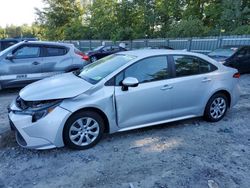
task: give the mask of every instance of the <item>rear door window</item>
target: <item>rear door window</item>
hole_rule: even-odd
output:
[[[62,56],[66,54],[67,54],[68,50],[67,48],[61,47],[45,47],[45,56],[47,57],[58,56]]]
[[[217,69],[216,66],[213,65],[199,58],[191,56],[179,55],[175,55],[177,56],[173,56],[173,58],[175,66],[175,73],[176,77],[188,76],[200,74],[207,73],[211,72]]]

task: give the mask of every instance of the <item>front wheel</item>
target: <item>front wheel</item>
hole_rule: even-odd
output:
[[[69,118],[65,125],[63,132],[63,137],[65,145],[73,149],[87,149],[92,147],[97,144],[100,140],[103,134],[104,130],[104,123],[102,118],[98,113],[91,111],[83,111],[85,112],[80,112],[73,115]]]
[[[221,93],[216,93],[218,94],[213,95],[209,100],[206,106],[205,110],[204,117],[207,121],[214,122],[220,121],[225,115],[228,108],[228,100],[226,96],[225,95]]]

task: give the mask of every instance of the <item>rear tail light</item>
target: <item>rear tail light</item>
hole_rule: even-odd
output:
[[[83,54],[82,59],[83,59],[87,61],[91,60],[89,58],[89,56],[85,55],[84,55]]]
[[[88,56],[82,52],[80,51],[75,51],[76,54],[80,56],[81,56],[82,59],[88,61],[89,61],[89,56]]]
[[[240,73],[238,73],[240,72],[236,73],[232,76],[235,78],[240,78]]]

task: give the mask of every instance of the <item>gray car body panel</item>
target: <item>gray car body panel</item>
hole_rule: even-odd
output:
[[[0,53],[0,88],[15,87],[23,86],[35,81],[54,75],[60,73],[69,72],[69,71],[83,68],[87,63],[87,62],[74,52],[75,47],[71,44],[60,43],[54,42],[49,42],[33,41],[31,42],[21,42],[8,48]],[[65,55],[40,57],[32,58],[13,59],[13,61],[5,58],[14,51],[22,46],[30,46],[53,47],[62,47],[68,49],[68,51]]]
[[[134,55],[136,58],[125,64],[94,85],[93,85],[78,77],[72,74],[65,74],[40,81],[26,87],[20,92],[20,96],[26,100],[46,100],[64,98],[64,99],[58,108],[65,109],[66,118],[58,116],[53,116],[53,111],[50,117],[54,117],[53,121],[56,122],[57,117],[60,123],[56,125],[57,131],[53,130],[53,137],[56,141],[50,141],[52,145],[48,146],[39,146],[36,148],[50,148],[54,146],[59,147],[63,146],[63,140],[62,135],[64,124],[71,114],[84,109],[96,109],[103,112],[109,123],[109,133],[134,129],[194,117],[202,116],[206,105],[210,97],[218,91],[227,91],[231,96],[231,107],[236,104],[239,97],[238,79],[232,77],[238,71],[224,66],[204,55],[181,51],[155,50],[138,50],[119,53],[122,54]],[[122,91],[121,86],[106,86],[105,83],[127,67],[141,59],[159,55],[187,55],[199,57],[215,65],[218,69],[209,73],[202,74],[169,79],[140,84],[136,87],[132,87],[127,91]],[[170,89],[162,90],[161,88],[166,85],[171,86]],[[40,120],[43,123],[50,118],[46,117]],[[33,137],[39,137],[39,133],[34,133]],[[15,109],[14,103],[11,108]],[[208,78],[209,82],[205,82]]]

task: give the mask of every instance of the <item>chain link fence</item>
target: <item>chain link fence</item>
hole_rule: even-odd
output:
[[[63,41],[67,43],[72,43],[78,48],[83,51],[87,51],[102,45],[102,44],[109,45],[119,45],[121,42],[126,44],[126,48],[131,50],[145,48],[150,48],[150,47],[154,48],[159,47],[166,46],[170,47],[174,49],[185,50],[189,51],[202,53],[206,54],[217,48],[224,46],[233,45],[250,45],[250,35],[238,35],[234,36],[218,36],[198,38],[188,38],[166,39],[140,39],[128,41],[114,41],[116,42],[109,40],[83,40],[75,41],[77,40]]]

